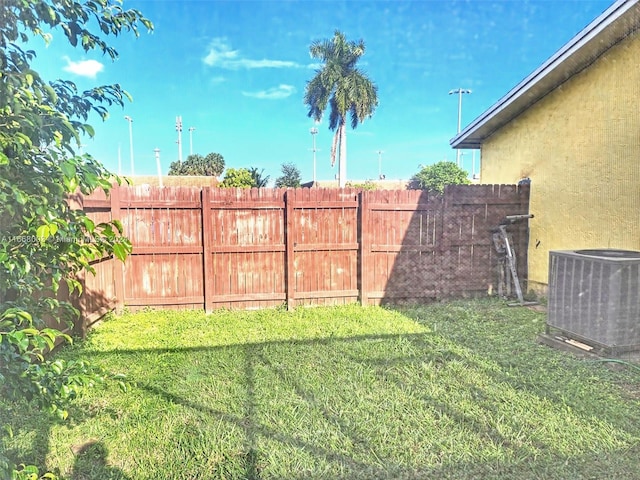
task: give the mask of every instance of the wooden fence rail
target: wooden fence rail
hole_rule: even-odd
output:
[[[421,191],[360,191],[348,189],[225,189],[205,187],[115,187],[108,198],[100,191],[80,200],[87,214],[95,220],[120,219],[134,251],[125,264],[111,260],[96,265],[98,275],[85,280],[89,298],[134,309],[146,306],[160,306],[168,308],[261,308],[286,304],[290,307],[301,305],[322,305],[360,301],[364,304],[411,302],[485,292],[498,281],[495,272],[497,262],[490,231],[507,215],[528,213],[529,187],[510,185],[467,185],[447,187],[443,196],[433,196]],[[525,278],[527,230],[526,225],[512,227],[521,272]],[[96,312],[101,306],[87,299],[82,307]]]

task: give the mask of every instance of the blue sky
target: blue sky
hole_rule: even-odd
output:
[[[378,151],[382,151],[382,171],[388,179],[408,179],[423,165],[456,158],[449,144],[457,129],[457,96],[447,93],[458,87],[473,90],[463,97],[462,128],[518,83],[611,4],[610,0],[514,1],[390,1],[320,0],[308,1],[124,0],[124,7],[140,9],[155,25],[154,33],[111,39],[121,55],[115,63],[98,53],[70,48],[59,30],[47,48],[38,39],[28,46],[38,52],[36,67],[46,79],[65,78],[74,81],[80,89],[119,82],[134,98],[124,109],[113,108],[106,123],[96,116],[90,121],[96,128],[96,137],[85,141],[84,149],[117,173],[119,149],[122,174],[130,174],[129,125],[124,115],[132,117],[135,174],[156,174],[154,148],[159,148],[163,173],[178,156],[176,116],[182,116],[183,160],[190,152],[189,127],[193,127],[193,153],[218,152],[224,156],[227,167],[259,167],[274,180],[284,162],[296,163],[305,181],[313,178],[312,137],[308,130],[314,126],[303,103],[304,88],[317,67],[307,51],[312,40],[331,38],[336,29],[343,31],[350,40],[364,39],[367,49],[359,65],[378,86],[379,105],[372,118],[348,133],[348,180],[364,180],[378,177]],[[326,118],[317,127],[317,178],[333,179],[338,167],[331,168],[329,157],[332,135]],[[472,171],[472,153],[463,155],[463,168]]]

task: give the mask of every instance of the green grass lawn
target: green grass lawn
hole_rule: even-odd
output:
[[[537,344],[536,335],[544,329],[545,314],[522,308],[511,308],[496,300],[474,300],[397,310],[351,305],[346,307],[214,313],[155,311],[124,315],[99,325],[86,341],[58,353],[64,357],[86,357],[113,373],[126,373],[129,385],[126,393],[110,382],[91,391],[75,403],[66,422],[56,422],[33,410],[21,427],[10,412],[27,411],[24,406],[2,405],[0,413],[14,423],[14,438],[4,446],[14,457],[39,464],[69,479],[422,479],[640,479],[640,371],[632,367],[582,360]]]

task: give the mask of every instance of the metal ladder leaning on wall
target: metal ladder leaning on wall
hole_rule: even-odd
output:
[[[529,302],[524,300],[521,286],[517,271],[515,252],[513,248],[511,234],[507,231],[507,227],[518,222],[534,218],[534,214],[525,214],[521,215],[507,215],[497,228],[492,229],[494,246],[499,255],[503,256],[507,269],[503,275],[501,269],[499,284],[499,294],[502,294],[502,281],[505,277],[507,288],[507,296],[510,292],[510,285],[512,279],[519,303],[510,303],[509,306],[520,306],[535,305],[539,302]]]

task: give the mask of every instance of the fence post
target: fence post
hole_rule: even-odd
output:
[[[211,187],[203,187],[200,193],[200,211],[202,222],[202,293],[204,305],[204,312],[209,313],[213,304],[213,285],[208,284],[213,278],[213,261],[211,247],[213,240],[212,232],[213,226],[211,220]]]
[[[451,275],[452,263],[450,231],[447,227],[449,221],[450,201],[450,186],[445,186],[440,205],[441,217],[441,227],[439,239],[439,262],[440,280],[438,284],[439,298],[445,298],[450,295],[452,278]]]
[[[285,207],[285,288],[287,309],[291,311],[294,307],[295,297],[295,282],[294,245],[293,207],[294,201],[290,197],[294,190],[288,189],[285,193],[284,197]]]
[[[358,285],[360,292],[360,301],[362,306],[367,306],[369,302],[368,292],[369,288],[368,270],[369,256],[371,249],[371,235],[369,217],[370,219],[369,198],[370,192],[362,190],[358,196],[359,202],[359,249],[358,276]]]
[[[124,267],[123,263],[114,257],[113,261],[113,271],[116,302],[116,311],[121,312],[125,305],[124,273]],[[111,220],[115,219],[120,220],[121,211],[120,208],[120,185],[114,185],[111,189],[109,194],[111,213]]]
[[[518,235],[519,243],[516,251],[519,277],[524,284],[525,291],[529,291],[528,270],[528,252],[530,240],[530,228],[529,230],[530,221],[522,222],[518,230]],[[526,183],[518,186],[519,208],[519,213],[524,214],[530,214],[530,183]]]

